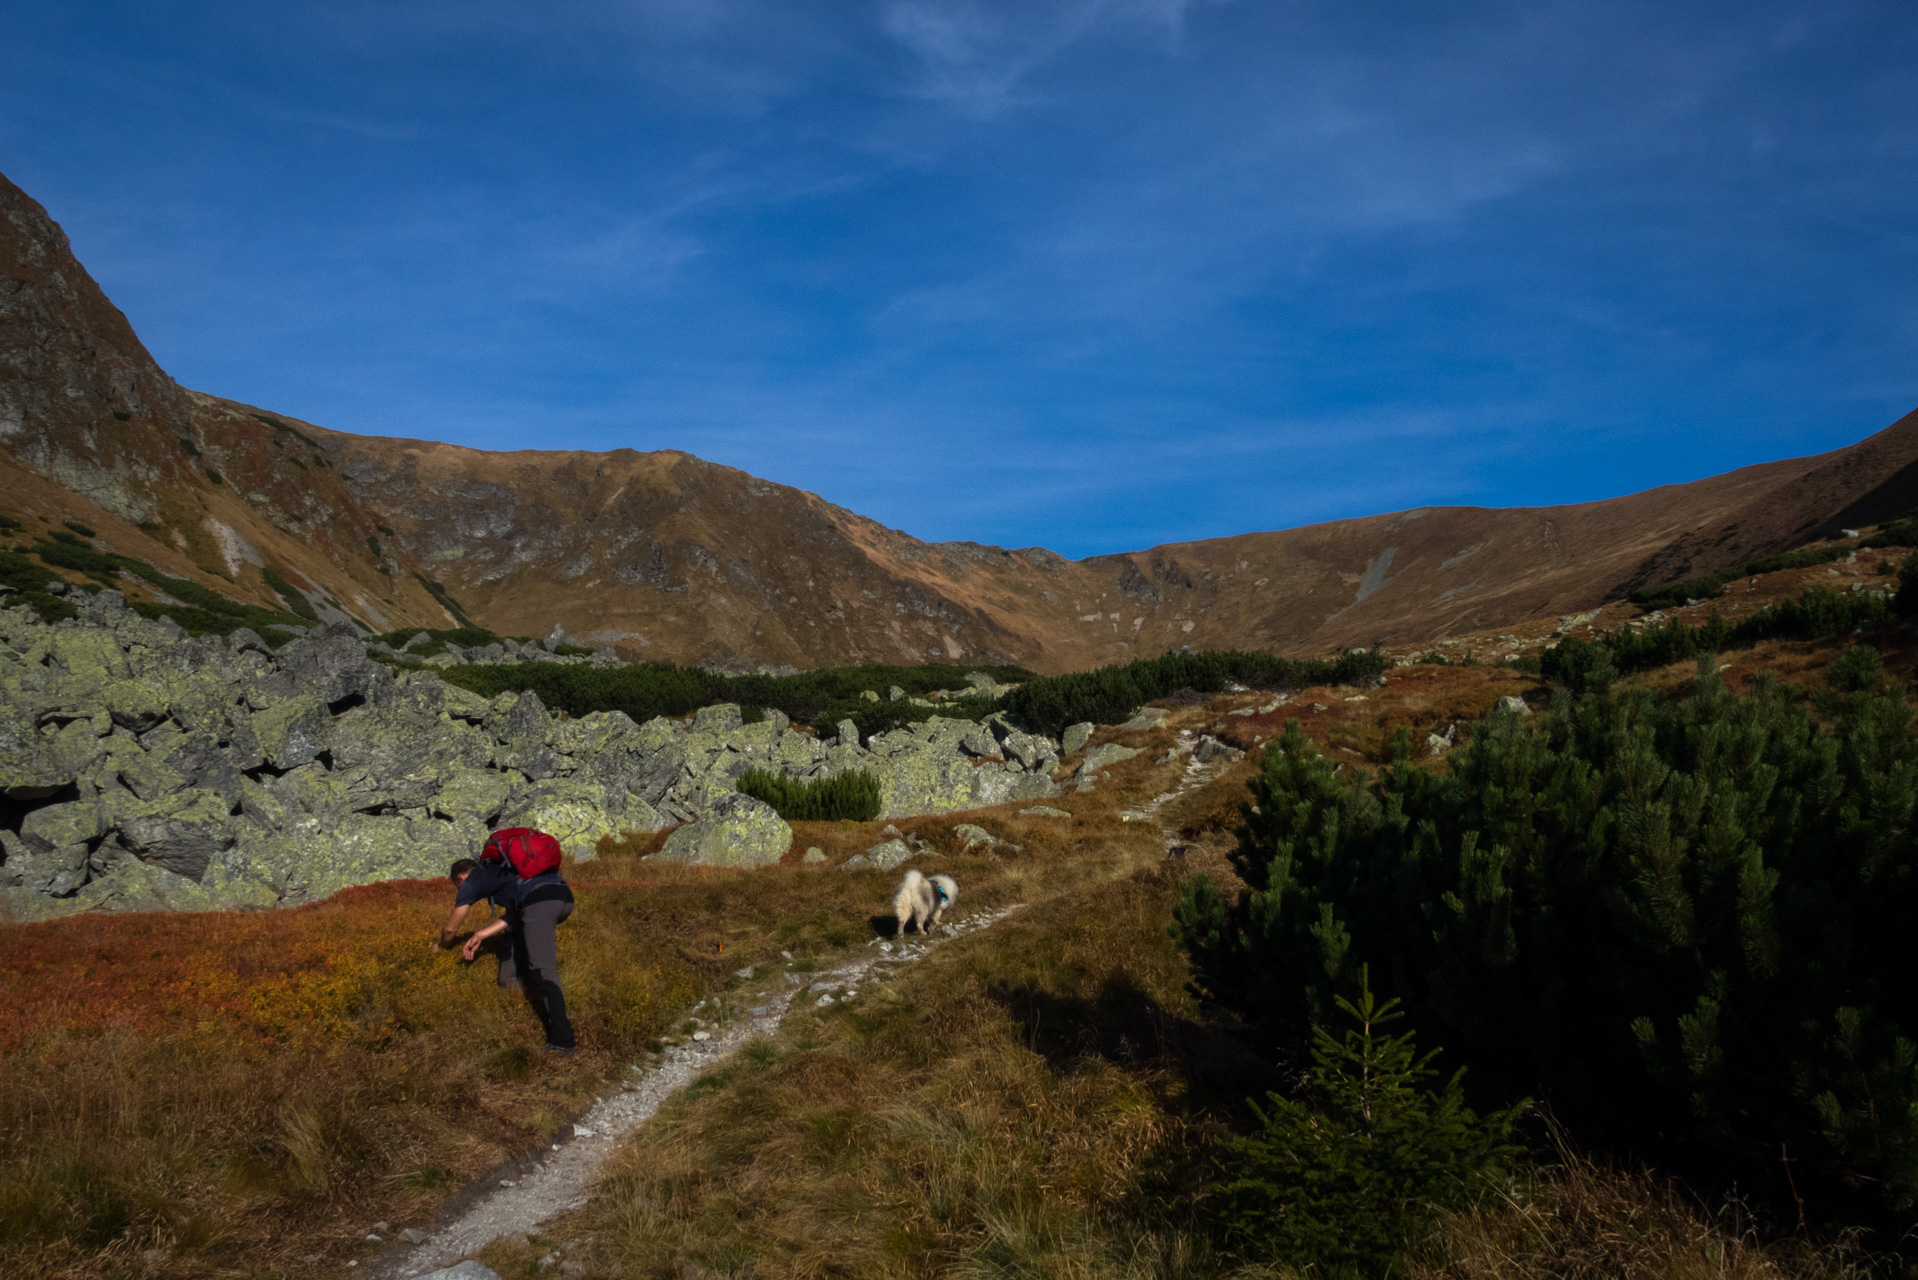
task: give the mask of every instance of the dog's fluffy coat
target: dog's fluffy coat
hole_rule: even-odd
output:
[[[902,936],[916,924],[922,936],[941,922],[946,911],[956,903],[958,887],[952,876],[942,874],[928,878],[916,869],[909,869],[895,891],[893,902],[898,936]]]

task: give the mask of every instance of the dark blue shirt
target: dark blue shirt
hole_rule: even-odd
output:
[[[460,883],[455,906],[469,906],[483,899],[489,900],[496,908],[511,913],[532,902],[555,898],[572,901],[572,893],[557,870],[524,879],[520,878],[510,865],[503,862],[482,862]]]

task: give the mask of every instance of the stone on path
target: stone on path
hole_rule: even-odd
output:
[[[424,1275],[418,1280],[502,1280],[498,1273],[474,1260],[467,1260],[456,1265],[431,1272]]]

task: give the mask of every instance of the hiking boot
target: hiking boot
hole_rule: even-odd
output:
[[[572,1056],[576,1051],[575,1046],[547,1043],[544,1047],[544,1051],[548,1054],[560,1056]]]

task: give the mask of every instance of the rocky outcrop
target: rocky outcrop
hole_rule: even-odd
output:
[[[678,826],[659,857],[705,865],[758,866],[782,859],[793,832],[768,806],[738,793],[735,781],[751,768],[807,779],[862,768],[879,778],[886,817],[938,813],[1056,795],[1057,744],[994,718],[985,723],[936,717],[862,743],[850,721],[823,740],[775,715],[752,723],[732,704],[702,708],[687,724],[662,718],[638,725],[619,711],[556,719],[532,692],[483,699],[422,670],[396,672],[372,659],[357,632],[344,623],[313,629],[274,652],[252,632],[189,639],[173,622],[146,620],[110,590],[81,599],[79,618],[47,626],[28,608],[0,609],[0,910],[22,920],[99,910],[267,907],[313,900],[357,883],[440,875],[497,826],[531,825],[552,833],[574,859],[592,859],[602,838]]]

